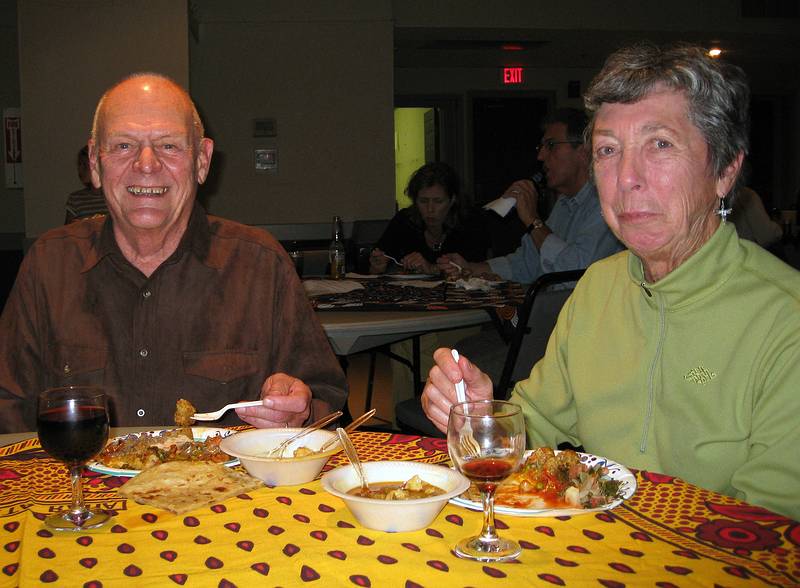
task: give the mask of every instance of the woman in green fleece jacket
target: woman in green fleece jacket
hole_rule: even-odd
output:
[[[796,457],[800,441],[800,274],[753,243],[738,239],[734,227],[727,222],[726,198],[734,189],[748,145],[748,88],[741,69],[707,56],[702,48],[680,45],[662,48],[647,44],[624,48],[611,55],[584,97],[592,118],[587,134],[592,144],[593,170],[606,223],[629,250],[591,265],[562,311],[544,357],[533,369],[528,380],[517,383],[511,399],[524,408],[530,445],[553,446],[565,441],[631,466],[681,477],[692,482],[800,520],[800,461]],[[455,400],[454,383],[464,377],[470,399],[491,397],[491,380],[464,357],[456,364],[445,349],[439,349],[422,399],[427,416],[442,430],[446,430],[448,409]]]

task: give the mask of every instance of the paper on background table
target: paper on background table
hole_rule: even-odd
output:
[[[516,205],[516,198],[500,196],[501,197],[488,203],[482,207],[486,210],[492,210],[504,218]]]
[[[338,294],[347,293],[356,290],[364,289],[364,286],[358,282],[350,280],[304,280],[303,284],[307,294],[312,296],[324,294]]]
[[[463,288],[466,290],[478,290],[486,292],[490,291],[494,286],[500,283],[484,279],[482,278],[472,277],[467,280],[462,278],[457,280],[454,285],[457,287]]]

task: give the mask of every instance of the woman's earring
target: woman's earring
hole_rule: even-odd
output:
[[[725,198],[721,197],[719,200],[719,207],[715,213],[721,217],[723,223],[726,222],[727,218],[732,212],[732,208],[726,208],[725,202]]]

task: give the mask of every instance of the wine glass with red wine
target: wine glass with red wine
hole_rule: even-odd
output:
[[[456,545],[455,552],[459,557],[490,562],[516,558],[521,552],[520,546],[514,541],[500,538],[496,532],[494,520],[494,497],[497,486],[507,477],[518,469],[522,463],[526,440],[523,415],[519,406],[508,402],[492,400],[457,403],[450,408],[447,437],[449,454],[456,468],[474,483],[481,492],[483,511],[483,525],[479,535],[462,540]]]
[[[108,438],[109,422],[106,395],[102,388],[89,386],[72,386],[47,389],[40,394],[38,400],[37,423],[38,436],[42,447],[50,456],[65,463],[69,470],[72,488],[72,501],[68,510],[47,517],[44,524],[55,530],[79,531],[99,527],[109,519],[110,514],[100,511],[91,511],[84,505],[81,477],[84,464],[102,450]]]

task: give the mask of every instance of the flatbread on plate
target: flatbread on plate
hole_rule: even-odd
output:
[[[261,481],[249,475],[215,463],[183,461],[161,463],[143,471],[124,485],[119,490],[120,495],[141,504],[148,504],[179,514],[207,505],[218,503],[228,498],[264,486]]]

